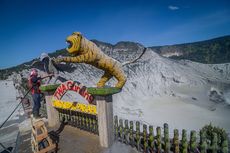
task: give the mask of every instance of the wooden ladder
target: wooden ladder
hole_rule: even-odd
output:
[[[48,132],[44,122],[43,119],[36,119],[31,116],[31,123],[32,127],[31,140],[32,151],[35,153],[43,153],[50,152],[48,153],[55,152],[56,152],[56,145],[57,144],[53,143],[48,134]]]

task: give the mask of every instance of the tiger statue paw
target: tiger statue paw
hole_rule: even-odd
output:
[[[58,57],[56,58],[54,58],[52,59],[55,64],[58,64],[62,62],[64,60],[62,58]]]

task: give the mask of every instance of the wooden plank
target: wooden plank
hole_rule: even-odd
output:
[[[50,146],[43,149],[35,153],[47,153],[49,151],[54,151],[56,147],[56,146],[57,145],[54,144],[50,145]]]
[[[45,125],[44,121],[42,119],[35,121],[34,119],[32,123],[32,124],[34,128],[39,128]]]

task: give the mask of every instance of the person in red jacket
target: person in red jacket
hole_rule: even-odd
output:
[[[41,102],[41,92],[39,88],[41,84],[41,80],[48,77],[52,76],[53,75],[49,75],[44,77],[43,78],[38,76],[38,73],[36,69],[32,69],[32,71],[30,73],[29,81],[29,85],[31,89],[31,92],[34,104],[33,102],[33,108],[32,112],[34,117],[36,118],[40,117],[39,112],[41,105],[40,100]]]

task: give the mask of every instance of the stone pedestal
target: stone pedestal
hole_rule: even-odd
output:
[[[54,93],[56,89],[59,85],[44,85],[40,87],[41,91],[45,94],[46,105],[47,113],[48,121],[48,125],[49,127],[53,127],[59,124],[59,119],[58,112],[52,105],[52,98]]]
[[[121,91],[117,88],[87,88],[88,92],[93,95],[94,95],[96,101],[98,117],[98,128],[100,145],[103,147],[107,147],[105,148],[111,147],[114,141],[114,135],[113,116],[113,110],[112,95]]]
[[[112,99],[112,95],[107,95],[109,96],[96,96],[97,109],[98,115],[98,125],[99,137],[100,143],[102,147],[110,147],[113,143],[114,138],[113,135],[113,108]]]

